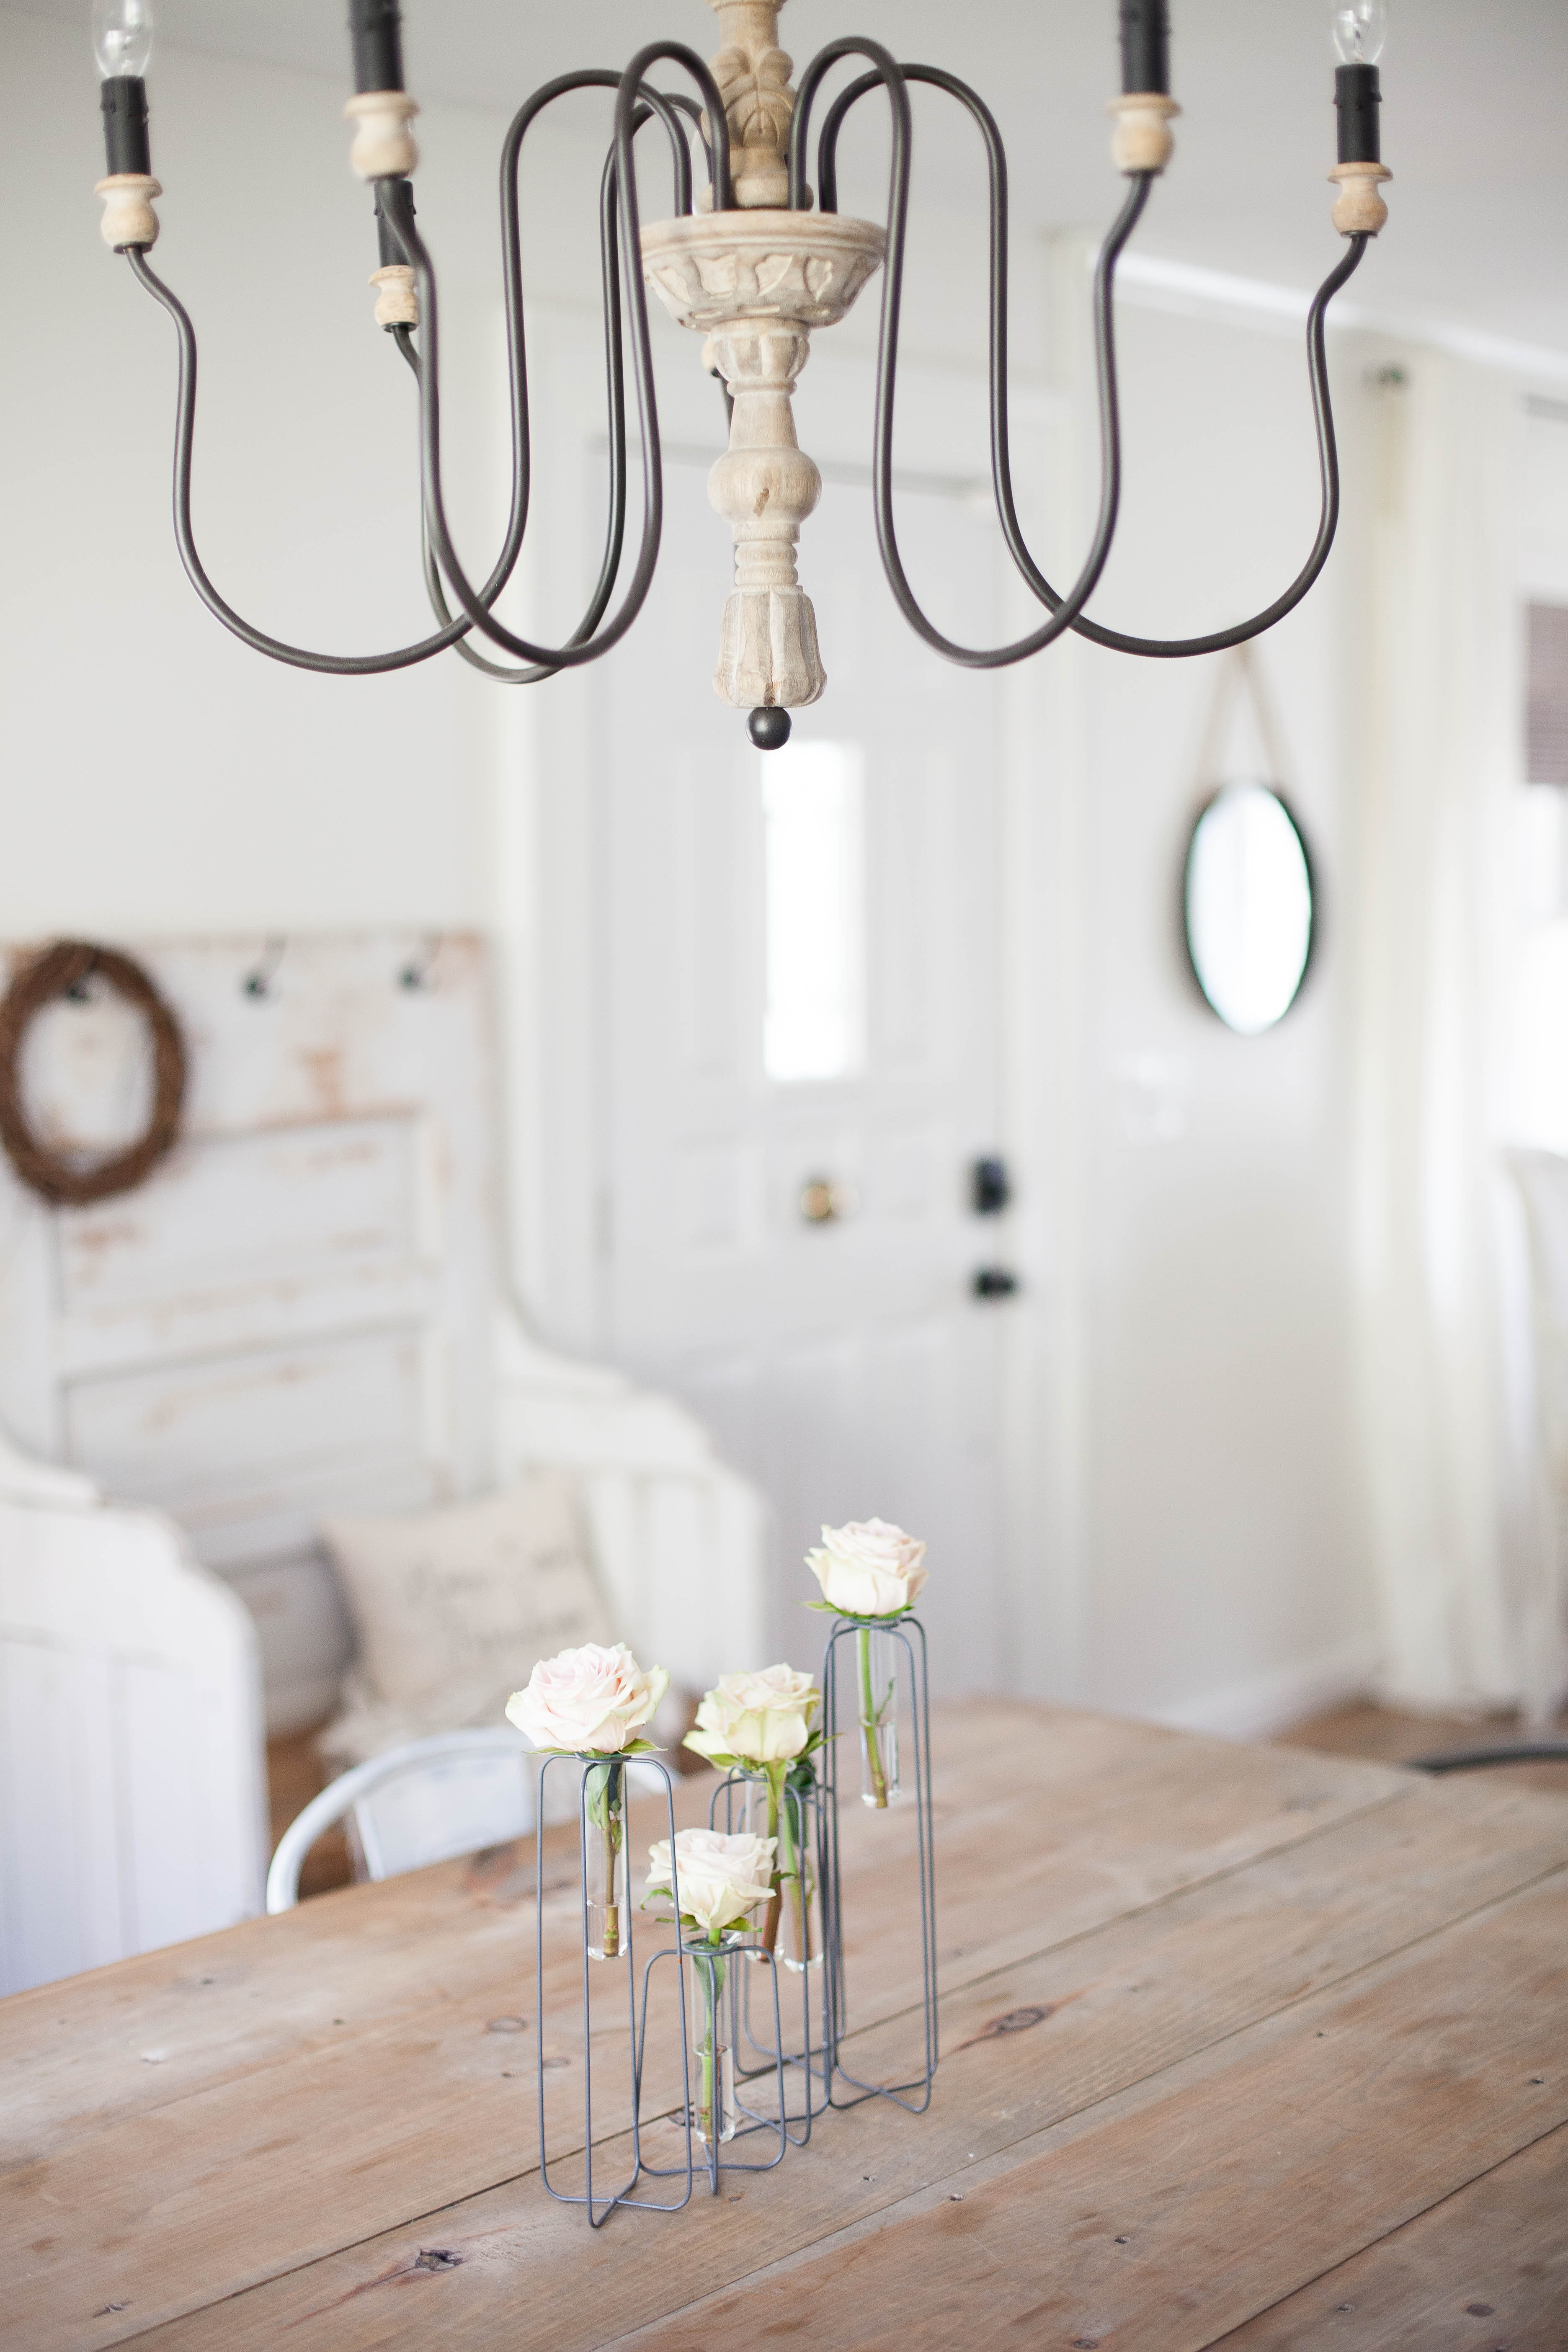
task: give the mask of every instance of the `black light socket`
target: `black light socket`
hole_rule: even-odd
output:
[[[1121,0],[1121,37],[1123,94],[1150,93],[1168,94],[1170,83],[1169,55],[1169,26],[1166,0]]]
[[[379,242],[379,267],[405,266],[406,257],[383,212],[379,183],[374,205]],[[415,210],[411,180],[404,178],[395,184],[400,190],[408,213],[412,215]]]
[[[1368,63],[1342,64],[1336,70],[1335,96],[1338,121],[1338,159],[1340,163],[1377,163],[1381,161],[1380,134],[1381,89],[1378,67]]]
[[[350,0],[349,20],[353,44],[355,89],[357,93],[404,89],[405,85],[401,44],[400,10],[396,0]]]
[[[101,84],[100,98],[105,140],[106,169],[109,175],[151,173],[149,119],[144,79],[137,75],[107,78]]]

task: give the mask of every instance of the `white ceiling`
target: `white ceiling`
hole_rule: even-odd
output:
[[[1455,327],[1568,352],[1568,0],[1394,0],[1384,66],[1384,152],[1394,173],[1390,224],[1357,280],[1357,305],[1390,320]],[[1300,287],[1322,275],[1336,253],[1324,176],[1334,159],[1327,0],[1172,0],[1173,88],[1184,109],[1176,159],[1139,236],[1144,252]],[[1017,226],[1104,222],[1119,193],[1107,160],[1103,99],[1116,88],[1115,0],[973,0],[963,9],[935,0],[791,0],[782,35],[797,62],[848,29],[881,39],[904,59],[941,63],[973,82],[994,106],[1008,142]],[[638,45],[663,33],[710,54],[717,27],[701,0],[602,0],[595,9],[530,0],[404,0],[408,80],[416,94],[498,109],[571,67],[622,64]],[[226,53],[347,77],[346,0],[155,0],[161,37]],[[978,205],[984,185],[971,139],[927,97],[918,110],[916,169],[931,194]],[[32,12],[85,24],[87,0],[25,0]]]

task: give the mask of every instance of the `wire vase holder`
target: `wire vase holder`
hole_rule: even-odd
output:
[[[723,1930],[716,1939],[700,1931],[683,1932],[678,1946],[652,1955],[644,1970],[643,2013],[646,2030],[655,1972],[661,1961],[674,1959],[680,1981],[686,2101],[678,2120],[686,2137],[686,2203],[696,2168],[700,2166],[715,2196],[726,2173],[766,2171],[782,2162],[789,2145],[777,1967],[773,1954],[742,1927]],[[738,2063],[742,2048],[756,2052],[751,2021],[757,2005],[772,2017],[773,2042],[762,2052],[768,2063],[750,2066]],[[762,2159],[731,2156],[727,2149],[760,2135],[777,2137],[774,2152]],[[776,2109],[771,2114],[757,2103],[757,2079],[771,2073]],[[680,2174],[682,2167],[645,2166],[650,2176],[668,2178]],[[753,2002],[753,1981],[765,1972],[767,1992]]]
[[[641,2088],[647,2025],[647,1970],[641,2017],[638,2013],[630,1881],[627,1809],[629,1765],[622,1756],[550,1754],[542,1760],[537,1791],[536,1836],[536,2064],[541,2181],[556,2200],[584,2206],[591,2226],[597,2230],[618,2206],[658,2211],[679,2211],[692,2196],[695,2170],[688,2110],[684,2164],[662,2168],[646,2162],[642,2144]],[[561,1763],[577,1769],[580,1878],[584,2191],[568,2193],[551,2180],[546,2125],[544,2029],[544,1833],[546,1789],[551,1772]],[[631,2170],[620,2186],[608,2193],[595,2194],[594,2125],[594,1973],[617,1966],[623,1969],[626,1983]],[[675,1835],[673,1795],[669,1773],[662,1763],[639,1758],[638,1769],[661,1780],[672,1853]],[[643,2177],[684,2179],[684,2191],[672,2200],[634,2195]],[[689,2082],[686,2003],[680,2005],[681,2079]]]
[[[929,1729],[929,1690],[925,1632],[919,1620],[907,1612],[880,1619],[838,1615],[827,1640],[823,1673],[823,1723],[828,1736],[823,1749],[820,1806],[821,1877],[826,1959],[824,1972],[825,2078],[827,2103],[842,2109],[880,2096],[917,2114],[930,2105],[938,2057],[934,1860]],[[840,1807],[857,1795],[875,1815],[905,1806],[913,1795],[924,2063],[906,2080],[887,2084],[864,2081],[845,2066],[842,2052],[848,2030],[840,1841]]]
[[[780,1885],[762,1930],[762,1943],[773,1955],[773,1985],[779,2009],[773,2038],[767,2037],[768,2017],[753,2022],[750,1998],[756,1982],[746,1983],[738,2022],[736,2069],[748,2081],[783,2064],[780,2111],[788,2142],[798,2147],[809,2142],[813,2119],[828,2105],[828,1994],[822,1792],[810,1763],[794,1768],[775,1801],[766,1772],[732,1769],[710,1802],[710,1827],[777,1838]]]

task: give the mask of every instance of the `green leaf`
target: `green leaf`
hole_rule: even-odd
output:
[[[826,1602],[805,1602],[802,1606],[831,1614],[844,1622],[856,1627],[884,1628],[895,1625],[913,1612],[914,1602],[908,1603],[903,1609],[881,1615],[863,1615],[845,1610]]]
[[[541,1756],[572,1757],[586,1765],[604,1764],[629,1758],[664,1752],[648,1740],[638,1738],[619,1750],[574,1750],[563,1748],[538,1748],[529,1752]]]

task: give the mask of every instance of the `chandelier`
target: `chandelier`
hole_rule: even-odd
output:
[[[1109,559],[1120,506],[1121,445],[1112,301],[1116,265],[1173,151],[1165,0],[1121,0],[1121,94],[1110,100],[1112,159],[1129,191],[1100,252],[1093,282],[1100,480],[1098,518],[1081,571],[1065,592],[1053,587],[1028,550],[1013,496],[1008,401],[1008,198],[1005,152],[994,118],[978,94],[944,68],[900,62],[875,40],[832,40],[792,86],[793,61],[777,47],[778,0],[714,0],[722,47],[709,65],[680,42],[650,42],[624,68],[563,74],[536,91],[514,115],[501,151],[500,201],[510,401],[511,500],[499,555],[479,585],[455,548],[443,494],[437,283],[413,206],[415,100],[405,91],[398,0],[351,0],[353,169],[374,188],[379,246],[374,316],[413,371],[418,397],[424,581],[437,626],[421,640],[377,654],[339,656],[287,645],[252,626],[226,601],[204,568],[190,520],[198,352],[190,315],[147,259],[157,236],[145,79],[153,33],[149,0],[95,0],[94,26],[106,142],[102,236],[173,320],[180,350],[173,497],[176,540],[185,570],[207,610],[257,652],[308,670],[356,677],[409,667],[449,649],[503,683],[532,684],[595,660],[625,637],[646,601],[659,551],[663,486],[647,289],[683,325],[703,335],[702,362],[723,386],[730,441],[710,474],[710,499],[734,538],[734,582],[723,607],[714,687],[764,751],[788,740],[791,710],[816,702],[826,684],[812,605],[796,575],[798,534],[820,497],[821,475],[797,444],[791,400],[814,331],[838,321],[880,268],[881,311],[873,414],[872,502],[880,558],[895,600],[916,634],[941,656],[973,669],[994,669],[1032,656],[1068,632],[1142,657],[1186,657],[1237,646],[1268,629],[1303,599],[1325,564],[1338,524],[1339,478],[1323,334],[1327,309],[1386,219],[1378,130],[1384,0],[1334,0],[1338,157],[1332,221],[1347,245],[1308,309],[1307,350],[1321,480],[1321,520],[1308,559],[1284,593],[1250,618],[1206,635],[1166,640],[1123,634],[1091,620],[1085,609]],[[959,645],[934,627],[912,592],[900,559],[895,517],[892,442],[911,155],[910,83],[931,86],[966,111],[984,145],[989,177],[991,486],[1006,552],[1045,616],[1032,632],[996,648]],[[528,519],[531,467],[519,184],[522,142],[546,109],[574,91],[612,90],[615,121],[599,197],[609,477],[608,522],[599,577],[581,622],[563,645],[531,643],[498,618],[497,604],[518,565]],[[837,147],[851,110],[878,92],[890,121],[891,154],[886,221],[856,220],[837,211]],[[647,125],[668,144],[672,216],[641,224],[633,144]],[[627,357],[640,446],[641,522],[634,556],[628,547]],[[816,137],[814,193],[809,183],[813,112],[832,76]],[[691,87],[662,91],[649,77],[670,68]]]

